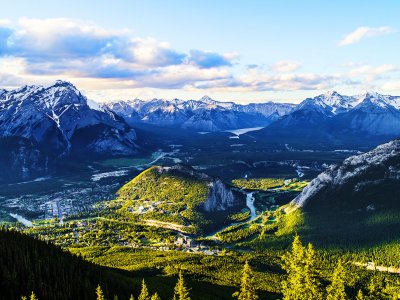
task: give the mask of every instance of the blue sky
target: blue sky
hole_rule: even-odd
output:
[[[369,89],[388,94],[400,94],[400,34],[400,1],[247,1],[243,0],[195,1],[70,1],[66,2],[44,1],[0,1],[0,87],[12,88],[25,84],[49,84],[59,78],[71,81],[92,99],[100,101],[115,99],[164,97],[198,98],[206,94],[217,99],[242,102],[271,100],[293,102],[333,89],[345,94],[357,94]]]

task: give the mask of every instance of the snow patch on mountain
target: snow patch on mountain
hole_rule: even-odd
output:
[[[74,86],[68,82],[59,80],[54,84],[48,87],[38,86],[24,86],[15,90],[7,91],[0,94],[0,137],[22,137],[33,141],[50,152],[59,155],[67,155],[71,153],[74,147],[79,145],[79,151],[90,149],[95,154],[104,154],[108,152],[112,154],[133,154],[137,152],[135,131],[121,118],[111,111],[105,109],[101,111],[91,109],[88,105],[86,97]],[[89,147],[82,147],[86,142]]]
[[[280,117],[290,112],[294,109],[294,105],[269,102],[267,103],[253,103],[246,105],[242,105],[231,102],[225,102],[217,101],[207,96],[205,96],[198,100],[185,100],[175,99],[171,100],[159,99],[153,99],[149,101],[145,101],[138,99],[123,101],[118,101],[106,104],[109,109],[124,117],[129,122],[133,124],[140,122],[148,123],[158,125],[178,126],[186,129],[191,129],[207,131],[216,131],[228,129],[235,129],[247,127],[266,126]]]
[[[379,146],[373,150],[363,154],[353,156],[348,158],[340,165],[332,166],[327,170],[320,174],[307,185],[304,189],[291,203],[298,207],[302,207],[324,189],[327,188],[334,190],[342,186],[351,180],[359,178],[375,167],[382,167],[391,159],[400,156],[400,140],[395,140]],[[386,174],[397,177],[398,173],[393,171],[394,166],[388,166]]]

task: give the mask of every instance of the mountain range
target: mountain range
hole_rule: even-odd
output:
[[[353,96],[345,96],[334,91],[306,99],[297,105],[292,104],[268,102],[264,103],[253,103],[242,105],[231,102],[219,102],[205,96],[199,100],[170,100],[156,99],[145,101],[139,99],[113,102],[103,106],[121,116],[131,125],[143,123],[165,126],[178,127],[191,130],[204,131],[217,131],[250,127],[266,127],[255,134],[260,140],[281,141],[287,143],[295,143],[299,140],[305,144],[313,144],[317,141],[322,143],[342,145],[349,144],[353,141],[364,142],[358,138],[362,135],[372,137],[372,145],[376,145],[385,141],[398,137],[400,133],[400,97],[380,94],[375,92],[368,92]]]
[[[369,143],[374,146],[381,143],[400,136],[400,96],[395,96],[383,95],[373,92],[368,92],[360,95],[352,96],[343,96],[336,92],[329,92],[312,98],[308,98],[303,101],[290,113],[280,118],[265,128],[254,134],[260,139],[278,140],[287,143],[300,143],[304,145],[313,145],[317,143],[328,145],[360,145]]]
[[[264,103],[251,103],[246,105],[242,105],[231,102],[222,102],[214,100],[207,96],[203,96],[200,100],[185,100],[175,99],[171,100],[155,99],[148,101],[137,99],[125,101],[117,101],[102,106],[120,115],[130,124],[145,123],[157,125],[178,127],[188,129],[206,131],[217,131],[249,127],[266,126],[284,115],[288,114],[294,109],[295,105],[291,104],[270,102]]]
[[[2,166],[0,173],[0,179],[29,178],[49,173],[58,157],[81,158],[93,158],[119,156],[134,156],[142,149],[139,145],[145,142],[146,134],[138,139],[134,127],[144,123],[161,126],[165,128],[178,128],[197,132],[201,131],[212,132],[253,127],[264,127],[260,130],[252,132],[252,138],[262,143],[299,144],[304,148],[341,146],[341,148],[362,146],[369,148],[398,137],[400,133],[400,97],[370,92],[355,96],[345,96],[335,92],[329,92],[312,98],[308,98],[297,105],[271,102],[242,105],[231,102],[220,102],[205,96],[199,100],[173,100],[155,99],[147,101],[137,99],[133,100],[112,102],[94,107],[79,90],[69,82],[59,81],[49,87],[37,86],[26,86],[10,91],[0,89],[0,162]]]
[[[135,130],[126,123],[123,118],[111,111],[105,109],[101,111],[92,109],[88,106],[86,97],[71,84],[64,81],[58,81],[49,87],[35,86],[25,86],[12,91],[0,90],[0,127],[1,165],[0,178],[16,178],[25,179],[45,174],[51,169],[54,161],[61,157],[105,157],[119,155],[135,155],[138,151],[137,141]]]

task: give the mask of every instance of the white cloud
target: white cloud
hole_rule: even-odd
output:
[[[345,46],[357,43],[366,38],[371,37],[379,36],[383,35],[388,34],[394,31],[391,27],[385,26],[381,26],[383,27],[359,27],[355,30],[352,32],[348,34],[339,42],[339,46]]]
[[[123,86],[142,86],[166,88],[180,88],[200,81],[219,80],[223,77],[229,76],[228,68],[232,65],[231,61],[238,57],[232,53],[222,54],[210,51],[204,52],[197,50],[192,51],[202,54],[203,61],[193,64],[192,53],[184,53],[173,49],[169,43],[160,41],[153,38],[142,38],[134,36],[130,30],[111,30],[100,27],[92,23],[67,18],[47,19],[34,19],[22,18],[11,28],[0,27],[0,58],[5,56],[23,59],[25,63],[25,78],[38,77],[32,83],[37,82],[39,78],[58,76],[62,78],[87,78],[100,79],[103,85],[106,78],[110,83],[105,85],[114,87],[116,82],[124,82]]]
[[[339,74],[307,73],[297,71],[303,66],[301,62],[286,60],[256,65],[243,66],[243,70],[231,67],[236,65],[239,55],[235,53],[219,53],[209,50],[193,49],[187,52],[176,50],[169,43],[150,38],[142,38],[135,35],[129,30],[112,30],[100,27],[93,23],[63,18],[57,19],[30,19],[24,18],[15,23],[0,21],[0,87],[14,87],[24,84],[49,84],[58,79],[69,80],[83,90],[97,91],[111,90],[116,91],[137,91],[142,94],[146,91],[163,91],[170,96],[173,91],[186,92],[207,93],[214,91],[221,93],[237,92],[250,93],[299,91],[333,89],[339,86],[354,86],[362,81],[373,84],[385,75],[400,70],[397,66],[389,64],[378,66],[372,66],[360,64],[348,64],[346,71]]]
[[[302,63],[295,61],[279,61],[273,65],[272,68],[275,72],[282,73],[289,73],[297,70],[301,68],[302,64]]]
[[[381,89],[385,91],[391,92],[396,91],[394,92],[400,93],[400,80],[397,80],[386,82],[382,85]]]
[[[354,68],[349,71],[349,76],[352,77],[361,77],[365,78],[366,81],[370,82],[380,78],[381,76],[386,74],[389,73],[399,71],[400,69],[398,66],[391,64],[383,64],[385,65],[375,66],[365,65]]]
[[[11,21],[7,19],[0,19],[0,26],[9,26],[11,23]]]

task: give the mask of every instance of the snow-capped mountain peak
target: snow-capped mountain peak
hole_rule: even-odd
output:
[[[69,82],[58,80],[54,85],[50,86],[44,90],[43,95],[41,99],[45,103],[47,107],[54,109],[60,108],[69,105],[75,105],[87,106],[87,100],[75,86]]]
[[[355,108],[363,111],[380,109],[383,110],[400,110],[400,97],[398,96],[383,95],[376,92],[372,92],[368,91],[360,95],[355,96],[360,104]]]
[[[58,81],[49,87],[35,86],[26,86],[0,94],[0,137],[21,137],[32,141],[40,146],[48,145],[46,150],[51,151],[55,155],[67,155],[80,147],[83,153],[90,148],[93,153],[100,153],[112,152],[116,154],[125,154],[137,152],[135,143],[136,137],[134,130],[127,125],[121,118],[115,116],[114,112],[94,110],[88,106],[86,97],[71,83],[64,81]]]
[[[218,101],[216,101],[210,97],[206,95],[199,99],[200,103],[201,102],[209,104],[214,104]]]
[[[171,100],[155,99],[147,101],[140,100],[124,101],[115,102],[107,104],[109,108],[133,124],[137,122],[144,122],[159,125],[170,125],[199,130],[213,131],[251,127],[266,126],[276,119],[292,110],[295,105],[269,102],[267,103],[253,103],[246,105],[235,104],[234,102],[227,102],[217,101],[207,96],[203,96],[200,100],[183,100],[177,99]]]
[[[348,111],[356,106],[358,101],[355,97],[347,96],[342,95],[335,91],[328,91],[327,93],[317,96],[313,98],[308,98],[303,101],[299,105],[296,110],[304,110],[302,109],[314,110],[327,115],[334,115],[343,113]]]

